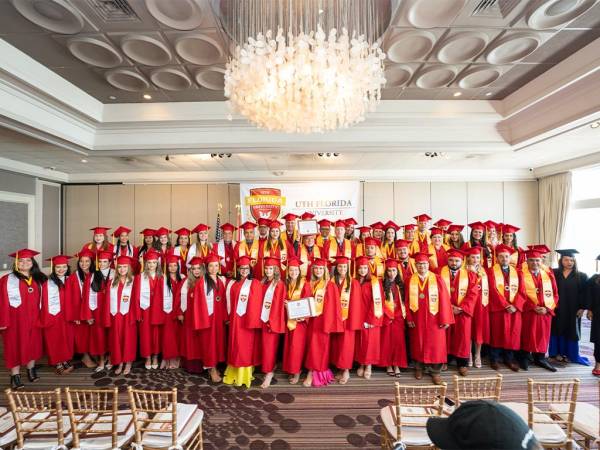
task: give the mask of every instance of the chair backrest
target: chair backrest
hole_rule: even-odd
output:
[[[5,390],[7,396],[10,409],[13,416],[17,437],[17,448],[23,448],[26,439],[30,437],[38,437],[56,436],[57,446],[64,446],[64,441],[63,414],[61,392],[59,388],[49,391],[13,391],[9,389]]]
[[[446,382],[439,385],[402,385],[396,381],[395,386],[395,413],[397,440],[402,440],[402,426],[419,427],[425,427],[426,418],[436,416],[441,416],[443,411],[444,400],[447,388]],[[413,411],[407,413],[406,408],[413,408]],[[404,413],[402,408],[405,408]]]
[[[454,393],[455,407],[459,407],[461,403],[472,400],[486,399],[498,402],[500,400],[503,376],[500,373],[492,377],[479,377],[475,378],[454,376]]]
[[[535,381],[529,377],[528,382],[528,424],[531,429],[534,424],[557,424],[566,430],[567,441],[571,439],[572,435],[574,417],[579,386],[579,379],[575,379],[564,381]],[[564,405],[560,410],[565,412],[559,416],[555,414],[555,409],[550,405]]]
[[[141,445],[142,441],[142,435],[144,432],[161,433],[171,433],[173,447],[177,444],[177,388],[167,391],[155,391],[134,389],[129,385],[128,390],[129,399],[135,427],[135,442]]]
[[[118,388],[102,390],[82,389],[74,389],[67,387],[65,390],[68,410],[73,436],[73,447],[80,448],[80,438],[105,436],[110,432],[112,440],[112,448],[117,448],[118,420]],[[102,424],[110,424],[110,430],[109,432]]]

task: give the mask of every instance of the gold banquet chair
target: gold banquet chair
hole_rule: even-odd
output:
[[[573,430],[573,422],[579,385],[579,380],[575,379],[567,381],[534,381],[531,377],[528,381],[528,403],[507,402],[502,404],[510,408],[525,420],[539,442],[543,448],[550,449],[563,448],[570,450],[574,449]],[[565,411],[560,415],[556,414],[556,408]]]
[[[15,450],[65,450],[71,441],[69,418],[63,413],[61,392],[58,388],[50,391],[13,391],[7,388],[6,393],[15,425],[16,435],[16,443]]]
[[[16,442],[16,430],[12,413],[6,408],[0,406],[0,449],[9,448]]]
[[[135,430],[133,422],[133,415],[130,410],[118,411],[118,388],[102,390],[98,389],[72,389],[67,387],[65,390],[69,417],[72,428],[73,437],[72,441],[73,449],[88,450],[115,450],[123,448],[130,443],[134,436]]]
[[[463,402],[474,400],[491,400],[499,403],[501,394],[503,377],[500,373],[495,376],[489,377],[461,377],[454,375],[454,399],[455,404],[453,409],[458,408]],[[451,413],[453,411],[447,411]]]
[[[135,429],[135,434],[131,449],[136,450],[199,450],[203,449],[202,430],[203,411],[199,409],[197,405],[177,403],[177,388],[167,391],[136,390],[129,386],[128,392]]]
[[[418,450],[435,448],[427,435],[426,424],[429,417],[438,417],[442,415],[447,386],[445,382],[440,385],[401,385],[395,382],[395,404],[382,408],[380,414],[382,421],[381,448],[386,449],[392,449],[396,443],[401,442],[405,445],[406,449]]]

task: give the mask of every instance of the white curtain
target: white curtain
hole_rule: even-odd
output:
[[[539,179],[539,212],[540,234],[540,242],[554,250],[561,242],[565,228],[571,195],[572,180],[572,176],[571,172],[565,172]]]

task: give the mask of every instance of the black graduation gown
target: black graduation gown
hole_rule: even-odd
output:
[[[590,341],[596,344],[600,344],[600,274],[596,274],[589,279],[588,286],[588,309],[592,311],[593,315],[593,319],[591,325],[591,330]]]
[[[551,335],[563,337],[571,341],[576,341],[580,340],[581,332],[581,319],[576,318],[578,309],[586,309],[587,304],[586,293],[588,277],[585,273],[581,272],[575,273],[573,270],[565,279],[560,268],[553,269],[557,285],[559,300],[551,326]]]

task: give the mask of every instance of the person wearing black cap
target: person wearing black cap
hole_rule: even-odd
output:
[[[591,330],[590,341],[594,343],[594,350],[595,366],[592,372],[593,375],[600,376],[600,272],[591,277],[588,283],[588,310],[587,317],[592,321],[591,326]],[[598,255],[596,259],[596,270],[598,273],[598,265],[600,262],[600,255]]]
[[[579,341],[581,337],[581,318],[586,308],[586,292],[588,277],[585,273],[578,271],[576,257],[579,252],[575,249],[555,250],[560,256],[557,268],[553,269],[559,293],[559,302],[552,320],[549,353],[550,357],[554,358],[559,362],[571,362],[589,366],[589,360],[579,354]]]
[[[429,418],[426,425],[428,435],[432,443],[441,450],[519,450],[539,450],[543,448],[536,439],[533,432],[521,417],[507,407],[499,403],[487,400],[476,400],[464,403],[447,418],[439,417]]]

